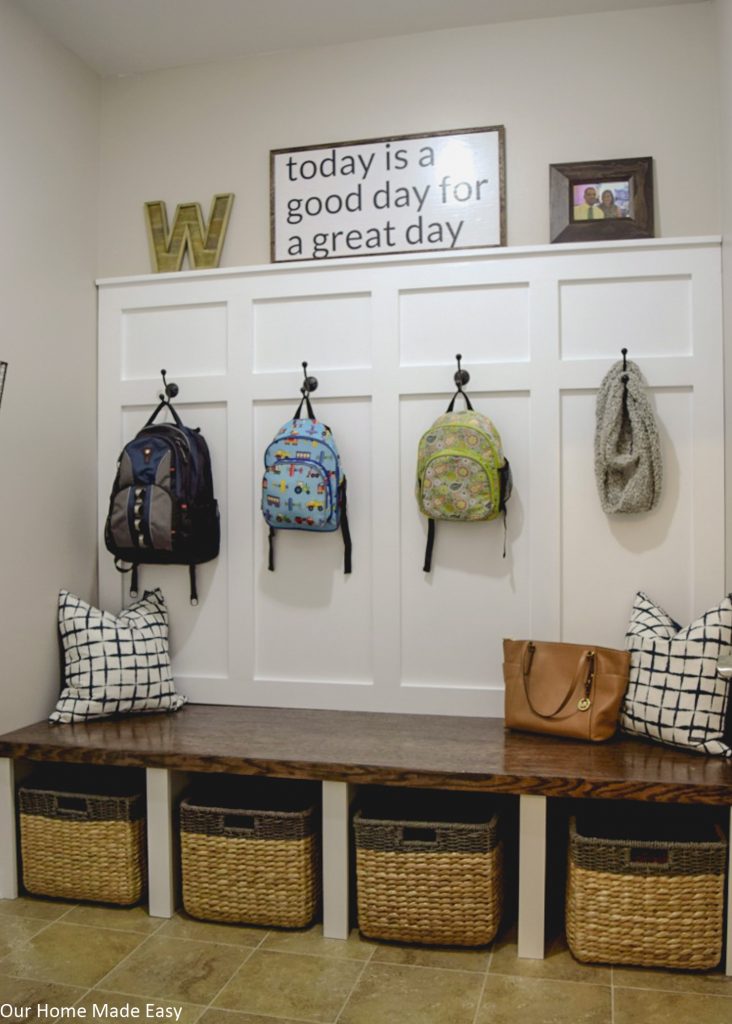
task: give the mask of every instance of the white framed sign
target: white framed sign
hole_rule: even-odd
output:
[[[278,262],[504,246],[506,242],[505,205],[505,127],[494,126],[275,150],[270,151],[271,260]]]

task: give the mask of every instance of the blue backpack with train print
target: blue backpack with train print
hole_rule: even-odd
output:
[[[269,570],[274,571],[274,539],[277,529],[300,530],[324,533],[341,530],[344,543],[344,573],[351,573],[351,538],[348,524],[346,478],[342,470],[339,453],[330,428],[315,418],[308,394],[304,393],[294,417],[283,425],[267,448],[264,457],[265,469],[262,486],[262,512],[269,526]],[[304,404],[308,416],[302,416]]]

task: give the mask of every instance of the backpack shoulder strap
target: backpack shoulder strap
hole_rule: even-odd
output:
[[[431,568],[432,554],[434,545],[435,533],[435,520],[429,517],[428,522],[428,532],[423,569],[424,572],[430,572]]]
[[[347,515],[347,491],[346,480],[344,476],[342,484],[341,515],[341,531],[344,543],[344,574],[350,574],[352,570],[351,566],[352,560],[352,545]]]
[[[268,571],[274,571],[275,567],[274,562],[274,547],[275,531],[274,527],[270,525],[268,539]]]
[[[341,510],[340,525],[344,546],[344,574],[350,574],[352,570],[352,543],[347,514],[347,492],[345,478],[341,486]],[[268,538],[268,570],[273,572],[275,568],[274,555],[274,547],[276,528],[270,524]]]

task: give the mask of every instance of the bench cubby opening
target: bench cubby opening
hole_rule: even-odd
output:
[[[599,807],[637,805],[678,804],[711,808],[729,828],[732,803],[732,765],[721,759],[706,758],[623,736],[600,746],[509,732],[500,720],[360,712],[308,711],[190,705],[175,714],[51,727],[45,721],[0,737],[0,837],[4,837],[0,865],[0,897],[13,898],[18,892],[15,803],[16,783],[29,764],[98,764],[145,771],[147,810],[149,909],[152,916],[171,917],[179,903],[176,881],[178,860],[176,806],[192,778],[228,775],[307,780],[319,786],[322,798],[323,932],[326,937],[346,939],[354,922],[349,904],[354,891],[349,850],[352,802],[361,787],[379,786],[486,794],[514,810],[518,850],[506,857],[507,867],[515,869],[519,957],[542,958],[545,950],[545,920],[553,927],[554,905],[563,888],[554,881],[554,860],[566,851],[566,822],[572,800],[588,800]],[[726,900],[726,972],[732,974],[729,885]]]

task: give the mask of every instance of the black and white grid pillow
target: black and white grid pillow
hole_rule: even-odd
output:
[[[116,616],[98,609],[66,591],[59,593],[58,623],[64,658],[64,685],[55,709],[48,718],[51,723],[80,721],[120,714],[177,710],[187,699],[175,691],[168,646],[168,617],[162,593],[157,588]]]
[[[730,690],[729,681],[717,674],[717,660],[732,651],[732,596],[725,597],[719,605],[709,610],[684,629],[640,591],[636,596],[626,636],[626,647],[631,653],[629,682],[620,716],[620,725],[623,730],[675,746],[691,748],[701,753],[731,757],[732,751],[725,738],[725,721]]]

